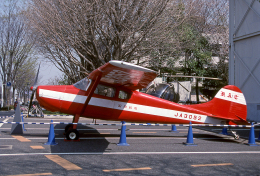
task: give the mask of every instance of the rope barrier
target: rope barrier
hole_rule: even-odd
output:
[[[1,116],[0,118],[6,118],[13,117],[15,116]]]
[[[123,125],[121,123],[115,124],[104,124],[86,123],[79,123],[61,122],[51,122],[47,123],[35,122],[0,122],[0,123],[9,124],[32,124],[43,125],[58,124],[62,124],[69,125],[67,124],[78,125],[85,125],[92,126],[90,125],[99,126],[119,126]],[[210,127],[251,127],[251,125],[230,125],[212,124],[192,124],[192,126]],[[125,123],[126,126],[172,126],[172,124],[153,124],[147,123],[149,124],[143,123]],[[176,126],[185,126],[187,127],[191,125],[187,124],[173,124]],[[259,125],[260,125],[260,124],[256,124],[253,126]]]

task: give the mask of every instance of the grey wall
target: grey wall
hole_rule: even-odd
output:
[[[229,84],[235,85],[241,89],[245,96],[247,103],[248,110],[247,115],[247,120],[260,122],[260,0],[229,0],[229,28],[230,36],[229,38],[230,42],[229,65]]]

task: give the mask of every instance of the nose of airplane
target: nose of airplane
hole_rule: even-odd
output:
[[[33,90],[33,86],[32,87],[31,85],[30,90]]]
[[[62,92],[64,92],[65,87],[63,86],[38,86],[36,92],[36,97],[40,105],[46,109],[54,112],[55,111],[60,111],[61,105],[60,96]]]

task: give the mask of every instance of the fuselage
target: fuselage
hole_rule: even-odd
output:
[[[73,85],[53,86],[38,86],[36,96],[41,106],[51,111],[57,111],[73,115],[82,113],[80,117],[85,117],[97,119],[120,121],[154,123],[188,123],[192,120],[192,123],[221,123],[221,120],[210,117],[212,115],[205,112],[188,106],[182,105],[133,90],[126,89],[107,84],[99,85],[95,91],[84,111],[82,111],[89,91],[88,87],[90,87],[92,83],[90,85],[83,87]]]

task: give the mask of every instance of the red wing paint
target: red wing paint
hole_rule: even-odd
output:
[[[182,105],[136,91],[135,89],[145,87],[155,78],[156,74],[154,71],[148,69],[123,62],[113,61],[106,64],[90,74],[89,79],[95,79],[95,78],[100,70],[102,73],[102,77],[99,83],[110,87],[114,88],[115,92],[112,97],[94,93],[86,107],[85,104],[88,93],[95,81],[89,81],[88,87],[84,90],[77,88],[73,85],[67,86],[38,86],[36,96],[41,106],[52,111],[58,111],[74,115],[79,114],[83,117],[85,117],[108,120],[112,120],[133,122],[182,124],[191,122],[194,123],[202,123],[225,124],[230,122],[237,123],[246,123],[246,101],[241,91],[236,86],[226,86],[220,90],[212,101],[198,105]],[[119,91],[125,91],[130,96],[126,99],[121,99]]]
[[[100,83],[103,83],[112,84],[116,86],[123,86],[128,88],[129,89],[134,90],[143,88],[147,87],[149,83],[155,79],[157,75],[155,71],[142,67],[128,63],[120,61],[110,61],[110,62],[99,68],[91,73],[89,76],[90,79],[94,79],[97,74],[98,74],[98,70],[103,72],[102,73],[102,77]]]

